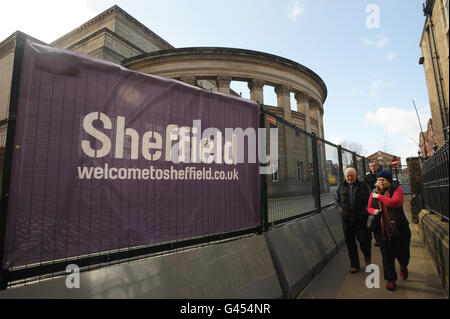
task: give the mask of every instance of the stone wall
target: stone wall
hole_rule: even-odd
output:
[[[419,156],[412,158],[408,158],[406,159],[408,170],[409,181],[411,190],[411,210],[413,223],[418,223],[419,221],[418,215],[420,211],[424,208],[423,193],[421,173],[421,165]]]
[[[443,128],[436,89],[436,85],[433,68],[432,57],[435,54],[433,40],[431,32],[430,33],[430,37],[432,52],[430,53],[430,44],[426,30],[430,20],[427,18],[421,40],[420,45],[424,59],[423,67],[425,72],[426,82],[428,90],[434,132],[436,140],[436,144],[440,147],[444,144]],[[448,108],[449,106],[449,29],[446,21],[443,4],[443,0],[437,0],[434,5],[432,15],[433,28],[437,53],[439,57],[439,65],[443,82],[443,89],[445,98],[447,105],[447,116],[449,112]],[[439,86],[439,79],[437,74],[437,80]],[[435,63],[436,72],[438,71]]]
[[[449,226],[448,222],[442,222],[440,217],[438,215],[432,214],[427,210],[422,210],[419,215],[419,230],[426,247],[435,264],[439,278],[447,296],[449,291]]]

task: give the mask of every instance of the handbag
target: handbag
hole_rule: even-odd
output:
[[[367,214],[369,215],[367,219],[366,226],[369,231],[372,232],[377,229],[380,224],[380,214],[376,215]],[[372,199],[372,207],[378,207],[378,200],[376,199]]]
[[[375,230],[378,227],[379,223],[379,215],[373,215],[369,214],[366,225],[367,229],[371,232]]]
[[[381,226],[380,223],[381,223],[380,218],[380,214],[376,215],[372,215],[368,213],[366,213],[370,215],[367,218],[366,226],[369,231],[372,232],[379,228]],[[372,199],[372,208],[379,207],[378,200],[379,199],[373,198]]]

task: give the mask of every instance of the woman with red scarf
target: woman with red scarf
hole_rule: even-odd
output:
[[[392,175],[389,171],[383,170],[377,174],[376,189],[371,193],[368,204],[368,212],[372,215],[379,216],[378,224],[374,231],[375,237],[380,244],[380,250],[382,255],[384,274],[384,278],[387,282],[386,289],[391,290],[395,290],[396,286],[397,274],[395,268],[395,257],[398,261],[400,266],[400,275],[405,281],[408,277],[408,272],[407,267],[409,263],[410,255],[410,242],[411,234],[408,221],[403,210],[403,190],[399,187],[394,187],[392,181]]]

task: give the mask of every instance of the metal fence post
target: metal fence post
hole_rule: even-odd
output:
[[[314,183],[313,190],[317,195],[316,197],[315,195],[316,208],[317,206],[320,212],[321,209],[320,190],[320,186],[319,165],[319,161],[317,149],[317,138],[315,134],[313,133],[311,138],[312,142],[312,153],[313,157],[314,177],[313,179]]]
[[[366,173],[366,161],[365,157],[362,157],[363,172],[363,175],[367,174]]]
[[[341,184],[344,180],[343,168],[342,155],[342,149],[341,145],[338,145],[338,163],[340,168],[339,173],[340,182]]]
[[[16,124],[17,110],[19,97],[20,79],[24,50],[25,39],[22,34],[17,32],[15,35],[15,40],[14,57],[10,97],[9,112],[7,122],[7,128],[5,154],[2,181],[1,201],[0,210],[0,290],[3,290],[7,288],[8,280],[8,269],[3,269],[5,265],[4,254],[6,235],[6,228],[8,204],[11,177],[12,163]]]
[[[260,174],[261,186],[261,233],[262,233],[268,230],[268,214],[267,191],[267,183],[266,174]],[[263,105],[258,103],[260,110],[260,128],[262,128],[266,129],[266,125],[265,112],[263,106]],[[265,151],[267,155],[267,150],[265,150]]]
[[[357,157],[356,152],[352,152],[352,156],[353,164],[355,171],[358,172],[358,170]]]

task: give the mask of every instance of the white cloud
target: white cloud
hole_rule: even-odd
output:
[[[49,0],[40,0],[37,1],[3,1],[0,16],[0,41],[1,41],[16,31],[19,30],[42,41],[49,43],[76,28],[97,14],[88,8],[88,0],[71,1]]]
[[[406,158],[417,156],[418,147],[416,144],[420,131],[419,123],[414,108],[410,111],[394,107],[382,107],[373,112],[366,113],[364,120],[364,124],[376,127],[367,129],[373,132],[374,139],[379,139],[384,136],[388,136],[392,144],[386,152],[402,157],[402,163],[405,164]],[[427,123],[430,116],[428,113],[419,113],[419,117],[422,124]]]
[[[389,38],[385,35],[376,35],[375,38],[375,40],[370,40],[366,38],[363,38],[362,41],[364,45],[369,46],[373,46],[377,48],[381,48],[385,46],[389,43]]]
[[[326,140],[336,145],[340,145],[342,141],[341,140],[339,137],[331,136],[332,137],[327,137]]]
[[[390,60],[390,61],[395,59],[396,55],[396,53],[391,51],[392,52],[388,52],[386,56],[387,59]]]
[[[397,134],[408,135],[408,139],[411,137],[416,138],[420,131],[419,125],[418,121],[417,116],[414,110],[408,111],[399,108],[393,107],[384,107],[377,109],[374,113],[370,112],[366,113],[364,120],[365,123],[376,125],[385,129],[388,134]],[[421,113],[419,116],[422,123],[426,123],[428,119],[428,115]]]
[[[298,16],[302,13],[303,13],[303,8],[300,4],[299,1],[295,1],[294,4],[289,7],[286,14],[290,20],[295,22]]]
[[[379,88],[383,86],[385,84],[384,81],[380,80],[374,80],[370,82],[369,96],[373,97],[377,96],[377,92]]]

